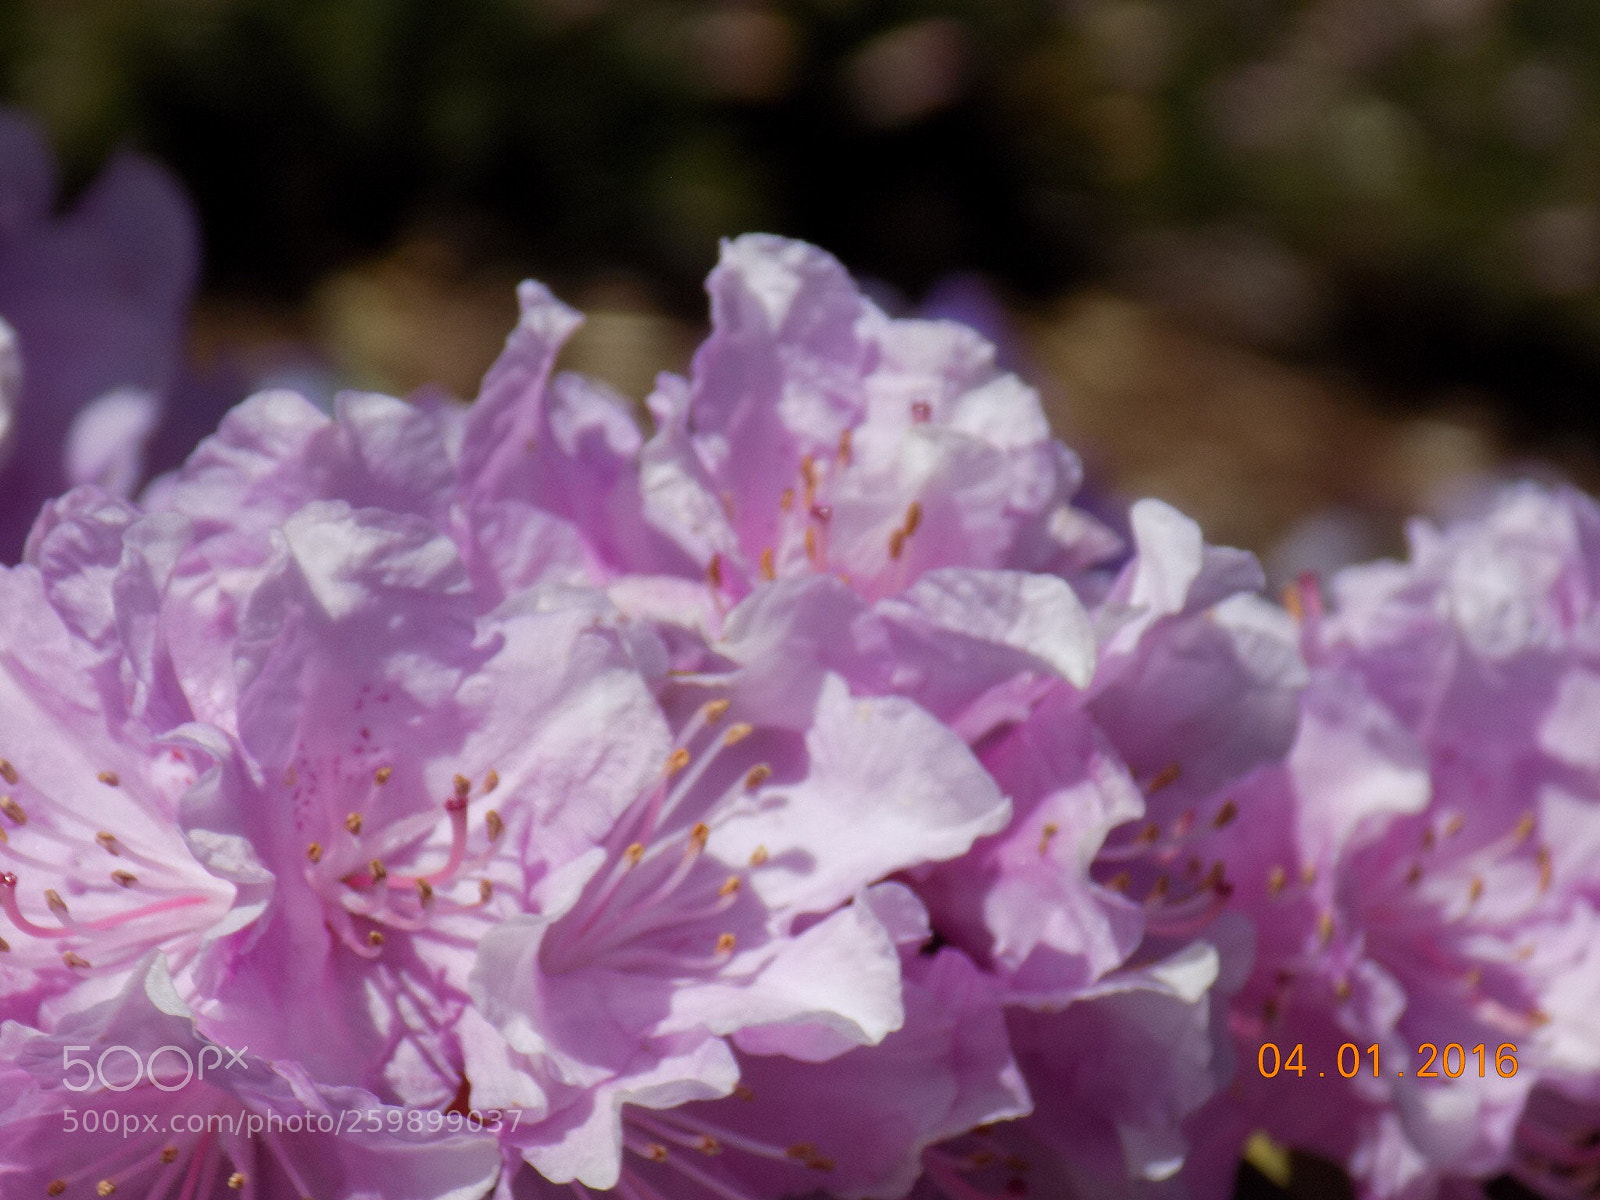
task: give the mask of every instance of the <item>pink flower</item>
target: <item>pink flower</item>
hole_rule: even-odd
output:
[[[1013,1006],[1007,1012],[1008,1036],[1033,1097],[1034,1111],[1023,1119],[973,1130],[925,1153],[926,1175],[913,1195],[919,1200],[990,1200],[1017,1195],[1184,1199],[1231,1196],[1238,1157],[1236,1142],[1209,1140],[1205,1105],[1230,1078],[1233,1066],[1224,1031],[1227,994],[1238,986],[1238,978],[1218,978],[1219,966],[1242,967],[1245,960],[1234,946],[1221,955],[1211,944],[1197,941],[1158,963],[1117,972],[1055,1011]],[[1225,943],[1241,936],[1238,921],[1215,936]]]
[[[694,561],[651,524],[643,499],[639,457],[644,441],[627,401],[601,383],[572,373],[551,374],[557,353],[583,319],[539,284],[525,281],[519,289],[521,316],[500,358],[489,371],[460,433],[457,472],[463,554],[481,591],[514,590],[554,578],[600,585],[629,573],[699,578]]]
[[[9,1021],[0,1027],[0,1184],[9,1195],[85,1200],[119,1194],[176,1195],[185,1200],[304,1200],[308,1195],[343,1200],[477,1200],[493,1185],[499,1167],[495,1138],[484,1131],[468,1132],[462,1115],[386,1108],[359,1091],[321,1087],[292,1064],[273,1064],[241,1047],[222,1046],[201,1035],[156,955],[128,974],[125,987],[108,999],[62,1016],[47,1032]]]
[[[913,873],[940,932],[998,974],[1009,1005],[1013,1041],[1037,1111],[1013,1130],[996,1130],[990,1146],[957,1144],[958,1158],[930,1168],[930,1179],[958,1198],[961,1155],[1024,1159],[1063,1190],[1098,1195],[1140,1195],[1156,1184],[1171,1196],[1221,1196],[1230,1190],[1236,1158],[1209,1145],[1206,1105],[1230,1078],[1234,1065],[1223,1018],[1250,962],[1249,934],[1222,913],[1235,885],[1207,835],[1258,816],[1232,790],[1290,743],[1304,671],[1289,621],[1254,594],[1260,575],[1252,560],[1235,552],[1204,547],[1194,523],[1148,500],[1131,514],[1137,553],[1093,610],[1100,641],[1093,678],[1081,689],[1059,679],[1013,716],[985,729],[979,756],[1016,807],[1012,824],[962,858]],[[967,1185],[1001,1188],[1006,1175],[987,1165]]]
[[[952,322],[891,320],[862,295],[837,261],[803,243],[752,234],[724,244],[722,261],[710,277],[713,332],[697,353],[691,380],[664,376],[649,402],[659,429],[646,445],[621,404],[598,386],[569,375],[547,382],[550,362],[578,319],[533,284],[522,290],[523,318],[470,416],[462,462],[468,508],[498,531],[498,575],[512,584],[529,582],[534,563],[508,560],[517,525],[558,529],[567,562],[586,565],[597,582],[622,581],[634,600],[687,619],[715,619],[765,580],[814,573],[838,574],[869,599],[893,594],[936,567],[1078,570],[1114,551],[1114,538],[1067,503],[1080,475],[1075,457],[1051,437],[1035,392],[993,365],[993,348],[978,334]]]
[[[895,593],[923,572],[941,566],[1042,568],[1071,563],[1078,528],[1066,503],[1078,480],[1078,464],[1050,435],[1034,391],[994,367],[992,345],[958,324],[889,319],[863,297],[837,262],[805,244],[751,235],[726,244],[709,282],[714,332],[697,354],[691,380],[665,380],[650,402],[661,430],[642,456],[642,483],[649,518],[722,582],[710,581],[718,595],[735,600],[762,579],[812,570],[844,574],[868,596]]]
[[[890,883],[873,889],[866,896],[898,945],[904,977],[905,1023],[876,1046],[861,1047],[819,1064],[782,1056],[739,1054],[739,1083],[731,1096],[660,1111],[630,1110],[624,1117],[629,1154],[616,1190],[621,1196],[720,1197],[737,1200],[805,1194],[819,1188],[840,1197],[897,1197],[905,1194],[921,1172],[924,1152],[933,1144],[981,1125],[1025,1115],[1030,1103],[1013,1058],[993,984],[956,950],[927,951],[928,927],[917,901],[903,888]],[[515,1196],[559,1195],[559,1189],[525,1169],[502,1183]]]
[[[1197,526],[1166,506],[1144,500],[1132,512],[1136,552],[1094,613],[1101,640],[1094,677],[1082,691],[1059,684],[1029,712],[988,736],[981,757],[1018,807],[1011,827],[958,863],[929,872],[935,915],[987,942],[980,954],[1003,969],[1017,992],[1044,999],[1089,986],[1127,959],[1146,937],[1169,939],[1168,951],[1205,928],[1229,893],[1226,875],[1198,846],[1197,836],[1234,820],[1240,811],[1227,790],[1257,767],[1282,755],[1293,735],[1303,671],[1289,622],[1254,592],[1261,579],[1254,561],[1240,552],[1204,547]]]
[[[332,419],[296,393],[270,390],[247,399],[225,417],[215,434],[201,442],[181,469],[156,480],[142,497],[142,508],[164,517],[148,526],[150,539],[177,565],[163,582],[169,611],[185,614],[161,619],[158,639],[180,677],[196,717],[235,731],[238,684],[232,656],[246,602],[275,558],[277,529],[313,500],[329,500],[416,516],[436,524],[446,521],[454,476],[450,433],[459,427],[460,414],[375,395],[342,393]]]
[[[5,714],[0,773],[0,927],[5,949],[0,965],[0,1015],[32,1020],[37,1001],[73,988],[79,981],[123,973],[155,946],[167,951],[174,971],[184,975],[231,908],[246,912],[251,900],[209,872],[191,855],[177,820],[183,796],[212,764],[202,731],[151,725],[131,710],[118,672],[117,633],[102,574],[75,573],[65,564],[76,548],[78,566],[97,549],[46,538],[48,566],[0,568],[0,704]],[[113,501],[100,512],[107,540],[119,544],[130,514]],[[75,604],[64,617],[50,602],[57,596]]]
[[[504,924],[484,941],[474,979],[473,998],[501,1036],[481,1071],[469,1042],[468,1071],[495,1107],[542,1095],[567,1113],[542,1136],[521,1138],[524,1156],[549,1178],[606,1188],[618,1183],[618,1147],[638,1148],[622,1134],[622,1103],[658,1109],[730,1092],[738,1075],[730,1051],[819,1063],[881,1040],[904,1022],[896,942],[860,891],[864,884],[931,857],[959,854],[973,838],[1005,821],[1006,805],[958,741],[905,701],[853,699],[837,679],[824,683],[803,741],[777,723],[698,732],[727,702],[712,699],[678,736],[681,775],[641,797],[597,854],[551,885],[563,894],[541,914]],[[725,1057],[719,1090],[704,1090],[713,1051]]]
[[[252,398],[136,509],[83,488],[46,508],[19,571],[61,630],[39,661],[71,662],[114,742],[156,756],[129,790],[159,813],[173,903],[115,925],[127,938],[106,969],[39,965],[15,991],[44,1021],[106,995],[140,953],[162,951],[202,1036],[251,1051],[293,1078],[435,1113],[462,1106],[517,1114],[499,1140],[500,1200],[551,1192],[762,1200],[817,1187],[845,1199],[903,1195],[920,1173],[955,1200],[1007,1184],[1011,1158],[1076,1191],[1213,1193],[1232,1165],[1188,1153],[1230,1065],[1219,1018],[1248,956],[1234,921],[1218,918],[1232,884],[1207,839],[1252,815],[1232,798],[1238,781],[1289,746],[1303,674],[1293,624],[1254,595],[1260,573],[1246,554],[1206,547],[1193,523],[1154,501],[1134,508],[1132,559],[1111,574],[1109,535],[1070,505],[1076,460],[1049,436],[1033,392],[994,368],[989,345],[957,325],[889,320],[819,251],[775,238],[731,242],[712,281],[714,329],[688,381],[664,380],[654,401],[661,427],[647,443],[617,397],[550,364],[577,317],[536,285],[524,285],[522,320],[472,410],[346,394],[330,418],[286,392]],[[62,886],[87,889],[91,840],[61,828]],[[91,735],[68,723],[46,731],[64,755],[102,753]],[[73,932],[21,913],[53,955]]]
[[[1083,1079],[1096,1050],[1114,1044],[1102,1070],[1136,1059],[1173,1064],[1173,1072],[1146,1071],[1139,1087],[1082,1086],[1075,1098],[1041,1106],[1009,1149],[1101,1193],[1167,1179],[1184,1162],[1186,1131],[1231,1072],[1231,1053],[1212,983],[1221,973],[1235,991],[1249,960],[1248,938],[1221,917],[1232,885],[1206,835],[1252,815],[1228,790],[1283,752],[1293,735],[1303,671],[1292,621],[1252,593],[1260,574],[1247,556],[1204,547],[1195,526],[1169,509],[1146,501],[1133,512],[1137,554],[1089,615],[1060,578],[1022,573],[933,570],[898,596],[868,603],[837,581],[819,576],[768,583],[729,613],[716,651],[740,666],[734,695],[749,706],[781,708],[813,690],[822,671],[841,671],[860,693],[902,690],[972,740],[986,769],[1016,807],[1012,822],[958,857],[913,868],[904,876],[930,906],[935,930],[987,968],[1035,1051],[1021,1061],[1027,1079]],[[1235,1162],[1225,1152],[1185,1175],[1183,1195],[1217,1195],[1230,1187]],[[935,1157],[929,1170],[960,1198],[950,1163]],[[1017,581],[1009,595],[973,586],[976,578]],[[1083,1114],[1078,1124],[1058,1128],[1063,1111]]]
[[[1594,746],[1600,586],[1600,509],[1573,491],[1526,487],[1506,490],[1483,517],[1442,530],[1413,526],[1411,561],[1348,569],[1334,579],[1334,611],[1322,615],[1318,596],[1303,588],[1304,638],[1313,669],[1298,739],[1288,759],[1245,790],[1238,802],[1263,818],[1229,831],[1228,860],[1238,899],[1260,925],[1260,956],[1235,1018],[1245,1057],[1266,1041],[1305,1048],[1306,1078],[1262,1079],[1260,1070],[1243,1071],[1255,1117],[1282,1139],[1346,1161],[1370,1196],[1430,1196],[1443,1178],[1491,1176],[1505,1166],[1530,1088],[1592,1088],[1600,1052],[1592,998],[1600,992],[1595,831],[1600,765]],[[1347,1083],[1330,1068],[1345,1042],[1361,1051],[1360,1071]],[[1442,1056],[1453,1042],[1450,1063],[1428,1065],[1427,1043]],[[1482,1077],[1474,1048],[1484,1044]]]
[[[318,475],[297,494],[290,477],[297,457],[238,459],[238,432],[202,449],[167,492],[167,510],[115,532],[126,544],[158,546],[167,566],[150,654],[188,702],[231,734],[210,736],[217,767],[188,790],[179,816],[193,856],[235,887],[248,912],[212,943],[190,1000],[209,1035],[251,1044],[332,1084],[362,1086],[411,1105],[440,1106],[470,1087],[473,1105],[521,1109],[520,1151],[549,1175],[603,1185],[619,1171],[623,1106],[662,1107],[729,1093],[739,1076],[731,1050],[820,1061],[881,1040],[903,1021],[898,955],[871,909],[852,900],[873,881],[929,858],[955,855],[1005,821],[1006,805],[959,738],[905,699],[854,699],[836,677],[784,713],[743,712],[737,694],[702,699],[716,679],[670,683],[665,646],[592,593],[545,589],[486,611],[452,542],[424,517],[311,497],[371,493],[361,472]],[[232,430],[302,428],[330,440],[329,472],[348,431],[264,399],[233,421]],[[41,554],[69,529],[92,543],[93,512],[40,534]],[[193,630],[218,594],[228,605],[196,656]],[[224,496],[251,487],[261,502],[233,509]],[[905,809],[875,810],[879,795],[902,795]],[[845,823],[863,831],[858,841],[831,837]]]
[[[461,1084],[452,1036],[475,946],[496,921],[519,909],[532,880],[603,835],[630,789],[643,788],[665,758],[664,734],[648,727],[655,705],[615,638],[589,628],[589,611],[525,612],[479,622],[454,546],[420,520],[318,501],[288,520],[278,536],[281,548],[247,598],[235,651],[240,667],[237,747],[206,788],[191,792],[182,817],[190,840],[214,871],[268,880],[271,896],[263,920],[215,947],[202,1015],[209,1027],[302,1061],[321,1078],[381,1088],[414,1104],[447,1103]],[[613,725],[638,731],[630,741],[593,735]],[[382,1007],[372,1003],[380,979]]]
[[[1112,582],[1084,573],[1112,549],[1108,534],[1068,503],[1078,475],[1074,457],[1051,438],[1033,391],[995,368],[989,344],[959,325],[890,320],[861,296],[837,262],[803,244],[752,236],[728,244],[710,283],[714,326],[688,381],[665,378],[651,401],[659,432],[645,445],[615,402],[571,378],[547,383],[549,365],[574,319],[537,290],[525,289],[523,321],[487,385],[466,437],[484,466],[461,477],[465,505],[492,534],[471,554],[503,589],[557,576],[598,582],[625,612],[709,636],[713,653],[736,664],[731,694],[747,714],[785,720],[806,708],[831,672],[860,696],[905,696],[971,743],[1018,809],[1014,821],[944,867],[915,867],[909,877],[934,910],[935,927],[999,976],[1013,1004],[1066,1006],[1139,955],[1138,968],[1176,952],[1219,913],[1227,887],[1213,860],[1183,875],[1192,828],[1224,818],[1224,789],[1289,746],[1303,674],[1290,624],[1256,596],[1261,574],[1249,556],[1204,547],[1193,523],[1153,502],[1135,509],[1136,559]],[[1173,1105],[1169,1134],[1203,1098],[1192,1090]]]

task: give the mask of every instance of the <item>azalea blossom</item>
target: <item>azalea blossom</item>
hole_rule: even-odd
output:
[[[628,1155],[615,1190],[621,1197],[781,1197],[819,1190],[841,1197],[897,1197],[905,1194],[922,1171],[924,1153],[935,1143],[981,1124],[1012,1119],[1029,1111],[1029,1097],[1013,1060],[997,995],[990,980],[950,947],[927,953],[929,931],[919,903],[901,886],[887,883],[865,896],[899,947],[904,981],[905,1022],[878,1045],[856,1048],[824,1062],[808,1062],[781,1055],[740,1053],[739,1082],[728,1097],[658,1110],[629,1109],[623,1117]],[[564,1190],[516,1163],[502,1181],[502,1193],[518,1197],[557,1196]]]
[[[190,851],[178,819],[183,798],[212,764],[204,731],[147,722],[131,709],[118,671],[123,662],[105,573],[94,571],[93,553],[119,541],[132,516],[126,505],[105,499],[94,502],[104,538],[99,548],[42,530],[36,544],[46,565],[0,568],[0,701],[5,713],[5,744],[0,750],[0,944],[0,1016],[32,1020],[39,1002],[76,988],[82,981],[127,971],[153,947],[166,950],[172,971],[187,973],[206,940],[233,911],[249,911],[231,883],[208,872]],[[61,595],[64,613],[51,602]]]
[[[508,584],[526,583],[536,563],[506,559],[533,527],[549,531],[567,563],[585,568],[601,583],[621,580],[632,602],[713,621],[764,581],[812,573],[838,574],[869,599],[894,594],[938,566],[1073,571],[1115,552],[1115,538],[1068,502],[1080,476],[1076,458],[1051,436],[1035,391],[995,366],[993,347],[976,332],[952,322],[890,318],[863,296],[838,262],[805,243],[754,234],[728,242],[709,280],[712,326],[688,380],[664,375],[648,402],[658,428],[646,441],[621,403],[602,387],[571,375],[548,376],[556,353],[579,319],[536,285],[523,285],[521,321],[474,407],[462,459],[465,496],[476,525],[490,524],[502,545],[489,551]]]
[[[1264,772],[1239,797],[1263,818],[1232,833],[1226,851],[1238,898],[1260,928],[1260,959],[1235,1017],[1243,1055],[1270,1041],[1286,1056],[1302,1046],[1306,1078],[1270,1079],[1242,1071],[1252,1117],[1277,1137],[1348,1163],[1368,1196],[1429,1196],[1447,1177],[1488,1178],[1510,1163],[1521,1115],[1535,1085],[1587,1094],[1600,1067],[1600,1032],[1592,1002],[1600,990],[1593,842],[1599,781],[1593,736],[1600,509],[1576,492],[1528,486],[1505,490],[1483,516],[1441,530],[1419,522],[1411,528],[1411,561],[1349,568],[1333,580],[1329,609],[1308,585],[1296,593],[1312,675],[1296,744],[1283,764]],[[1345,1042],[1361,1050],[1360,1070],[1348,1082],[1329,1068]],[[1443,1055],[1450,1045],[1457,1080],[1428,1063],[1427,1044]]]
[[[1553,1195],[1579,1194],[1600,1069],[1594,861],[1600,508],[1571,490],[1511,489],[1479,520],[1414,530],[1411,562],[1356,568],[1270,604],[1251,555],[1207,544],[1197,524],[1155,499],[1131,506],[1125,545],[1073,503],[1077,459],[1051,437],[1037,398],[964,326],[888,318],[825,253],[779,238],[728,242],[710,281],[713,326],[686,379],[661,378],[649,434],[606,386],[553,368],[579,317],[536,283],[522,286],[520,321],[472,407],[345,393],[328,413],[285,390],[256,395],[136,503],[81,486],[43,507],[19,565],[0,574],[0,779],[0,1010],[7,1086],[0,1178],[53,1195],[124,1184],[154,1193],[458,1200],[771,1200],[812,1193],[847,1200],[983,1200],[1014,1194],[1221,1200],[1251,1129],[1344,1162],[1370,1197],[1463,1195],[1503,1169]],[[139,1052],[241,1048],[242,1074],[196,1095],[211,1116],[423,1114],[427,1131],[63,1141],[61,1050],[119,1038]],[[1412,1074],[1419,1043],[1514,1044],[1515,1069],[1446,1084]],[[177,1112],[155,1075],[104,1105],[161,1121]],[[1409,1074],[1327,1078],[1347,1042]],[[1255,1053],[1270,1040],[1323,1075],[1264,1078]],[[0,341],[0,394],[16,394],[14,363]]]
[[[168,507],[145,518],[78,492],[55,507],[30,544],[70,621],[100,620],[109,676],[159,679],[163,713],[190,716],[183,736],[207,756],[205,772],[183,778],[174,823],[207,885],[235,902],[202,931],[205,953],[183,990],[208,1036],[251,1045],[329,1085],[357,1086],[410,1105],[441,1109],[457,1098],[523,1114],[518,1151],[547,1174],[607,1186],[621,1169],[623,1106],[665,1107],[730,1093],[740,1075],[732,1051],[818,1062],[881,1040],[904,1021],[897,950],[860,890],[905,866],[958,853],[1005,822],[1008,807],[961,740],[906,699],[854,699],[836,678],[787,714],[744,712],[737,696],[698,700],[667,674],[668,649],[594,593],[544,589],[485,610],[452,541],[422,517],[313,498],[273,528],[260,528],[260,507],[229,530],[185,497],[219,485],[216,454],[205,448],[168,488]],[[203,581],[227,557],[233,608],[202,638],[195,634],[218,587]],[[91,615],[80,603],[97,583],[129,607]],[[829,841],[827,831],[848,822],[885,831],[854,842]],[[905,810],[873,814],[876,796],[900,794]],[[596,1024],[587,1010],[601,996],[612,1019]],[[147,591],[131,585],[154,567],[162,572]],[[173,935],[170,920],[143,927]]]
[[[1017,809],[1013,821],[944,866],[916,866],[905,877],[933,909],[934,928],[985,967],[1010,1005],[1059,1011],[1129,986],[1165,957],[1195,953],[1217,978],[1217,947],[1191,940],[1220,914],[1229,889],[1216,860],[1197,861],[1193,833],[1230,820],[1225,788],[1289,747],[1303,673],[1291,621],[1258,597],[1261,573],[1249,556],[1205,546],[1194,523],[1155,501],[1135,507],[1133,559],[1114,572],[1115,538],[1071,503],[1077,460],[1050,436],[1035,392],[994,367],[992,347],[968,329],[944,322],[891,320],[868,301],[834,260],[804,244],[752,236],[728,243],[711,278],[712,330],[687,381],[665,377],[651,400],[658,430],[646,441],[615,402],[571,376],[549,379],[549,364],[575,319],[534,288],[523,289],[524,314],[472,415],[468,442],[489,428],[480,471],[459,476],[472,526],[496,531],[482,576],[507,589],[554,575],[603,585],[615,602],[684,647],[685,685],[722,688],[747,712],[788,719],[835,673],[858,695],[905,696],[966,740]],[[1127,1111],[1107,1118],[1108,1154],[1120,1160],[1118,1128],[1174,1146],[1179,1128],[1227,1074],[1228,1051],[1206,984],[1183,992],[1209,1050],[1195,1069],[1203,1085],[1171,1095],[1159,1121]],[[1183,1159],[1136,1153],[1124,1163],[1129,1179],[1170,1174]],[[1233,935],[1223,938],[1236,977],[1248,949]],[[1167,1035],[1151,1032],[1150,1053],[1161,1055]]]
[[[124,988],[106,999],[64,1014],[45,1031],[9,1020],[0,1026],[0,1074],[5,1100],[0,1112],[0,1181],[8,1195],[103,1199],[112,1195],[177,1196],[185,1200],[302,1200],[310,1195],[345,1200],[477,1200],[494,1184],[499,1167],[494,1136],[440,1113],[424,1114],[385,1107],[360,1091],[322,1087],[295,1064],[273,1064],[245,1049],[220,1045],[201,1035],[158,955],[151,955],[127,974]]]
[[[806,570],[843,574],[868,596],[897,592],[923,572],[946,565],[1036,570],[1086,565],[1076,560],[1106,549],[1082,538],[1087,524],[1066,505],[1080,478],[1076,459],[1051,437],[1034,389],[995,367],[993,346],[975,332],[954,323],[890,319],[863,297],[837,261],[805,244],[753,236],[728,242],[710,279],[712,333],[697,353],[690,380],[664,379],[649,403],[660,428],[641,458],[642,485],[649,517],[702,565],[719,597],[735,599],[759,581]]]

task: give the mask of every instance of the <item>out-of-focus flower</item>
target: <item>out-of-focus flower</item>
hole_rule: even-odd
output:
[[[129,154],[117,157],[67,214],[53,215],[57,187],[51,157],[33,123],[13,111],[0,111],[0,318],[15,336],[15,348],[0,351],[0,423],[0,560],[14,562],[41,503],[74,484],[91,482],[126,496],[142,478],[144,445],[161,421],[165,401],[179,378],[186,311],[198,271],[198,232],[188,203],[171,177],[152,162]]]
[[[1600,775],[1594,707],[1600,691],[1600,508],[1573,491],[1524,486],[1504,491],[1484,516],[1443,529],[1414,525],[1410,561],[1350,568],[1335,578],[1329,614],[1307,584],[1296,594],[1313,673],[1297,742],[1286,761],[1238,792],[1258,819],[1220,838],[1238,899],[1261,931],[1259,962],[1237,1008],[1236,1027],[1246,1056],[1272,1041],[1284,1057],[1302,1045],[1306,1076],[1263,1078],[1260,1069],[1242,1072],[1252,1118],[1276,1137],[1347,1163],[1368,1196],[1430,1196],[1443,1177],[1487,1178],[1505,1167],[1530,1088],[1592,1089],[1600,1051],[1593,999],[1600,991],[1595,834]],[[1348,1081],[1332,1070],[1341,1044],[1359,1050],[1358,1073]],[[1451,1060],[1430,1066],[1428,1044]]]

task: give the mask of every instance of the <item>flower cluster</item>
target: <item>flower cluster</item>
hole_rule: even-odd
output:
[[[1507,1168],[1568,1187],[1595,1157],[1574,1135],[1600,1101],[1593,794],[1600,762],[1587,716],[1600,692],[1600,513],[1576,495],[1522,491],[1464,531],[1418,534],[1415,565],[1352,571],[1328,614],[1310,585],[1276,606],[1248,554],[1206,545],[1193,521],[1155,500],[1133,505],[1124,539],[1073,504],[1079,464],[1050,434],[1036,397],[963,325],[887,317],[822,251],[753,235],[728,243],[709,281],[712,327],[686,378],[660,378],[646,436],[621,396],[553,365],[580,318],[536,283],[522,286],[521,319],[471,407],[345,393],[330,416],[289,391],[253,396],[135,503],[86,484],[43,507],[20,565],[0,573],[0,1192],[8,1196],[295,1200],[715,1200],[1226,1196],[1250,1130],[1348,1161],[1372,1196],[1407,1196]],[[1517,1039],[1525,1070],[1481,1087],[1251,1078],[1260,1042],[1401,1044]]]
[[[1348,568],[1333,579],[1330,612],[1311,580],[1291,592],[1311,670],[1297,742],[1284,760],[1248,781],[1239,801],[1261,815],[1249,834],[1221,852],[1259,932],[1259,962],[1234,1016],[1244,1044],[1303,1045],[1305,1058],[1331,1064],[1341,1044],[1359,1049],[1364,1060],[1350,1079],[1332,1069],[1284,1088],[1257,1071],[1240,1072],[1248,1111],[1281,1139],[1346,1162],[1368,1196],[1421,1197],[1507,1171],[1548,1196],[1592,1195],[1600,1180],[1592,1102],[1600,1092],[1600,720],[1600,507],[1576,492],[1523,485],[1501,493],[1481,517],[1442,531],[1419,521],[1411,530],[1411,561]]]

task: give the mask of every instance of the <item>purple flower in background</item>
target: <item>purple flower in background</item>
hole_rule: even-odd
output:
[[[1017,329],[999,297],[982,276],[974,274],[953,274],[940,279],[923,297],[915,314],[924,318],[958,323],[980,334],[994,346],[996,364],[1003,369],[1024,376],[1030,374],[1028,356]]]
[[[1331,612],[1303,588],[1304,640],[1313,670],[1297,743],[1284,763],[1262,773],[1237,800],[1262,817],[1221,837],[1238,898],[1260,928],[1260,959],[1235,1016],[1243,1055],[1270,1040],[1286,1055],[1297,1044],[1321,1077],[1267,1079],[1245,1070],[1251,1118],[1281,1139],[1342,1160],[1370,1196],[1431,1196],[1444,1177],[1487,1177],[1507,1166],[1530,1088],[1591,1092],[1600,1062],[1600,913],[1600,856],[1595,839],[1600,812],[1600,508],[1572,490],[1506,489],[1482,517],[1440,530],[1419,522],[1411,528],[1411,561],[1349,568],[1333,580]],[[1329,1069],[1344,1042],[1361,1050],[1361,1070],[1347,1083]],[[1452,1042],[1451,1060],[1421,1079],[1431,1043],[1441,1055]]]
[[[14,111],[0,111],[0,326],[0,527],[0,561],[15,562],[41,503],[73,484],[93,482],[116,494],[129,494],[144,476],[144,446],[162,420],[164,404],[179,379],[186,313],[198,271],[198,234],[193,213],[174,180],[154,163],[134,155],[118,156],[65,215],[54,215],[57,187],[51,155],[33,123]]]

